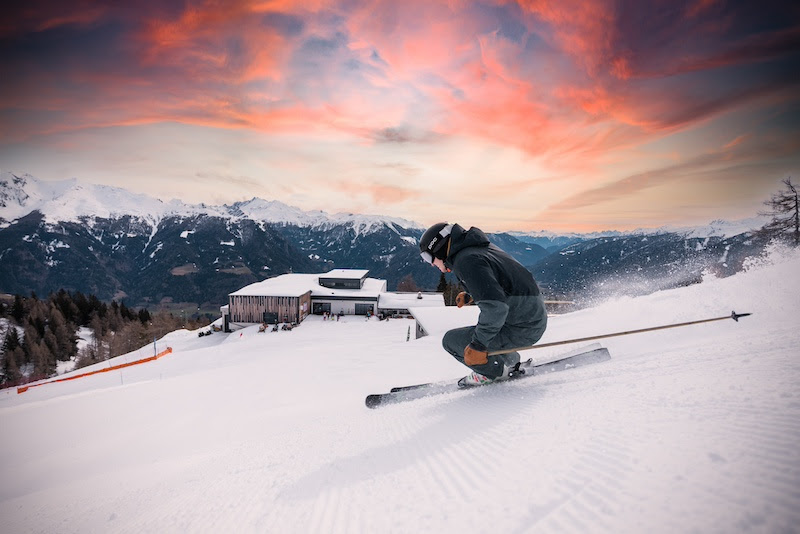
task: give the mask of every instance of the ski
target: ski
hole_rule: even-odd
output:
[[[521,363],[521,366],[529,367],[531,366],[543,368],[537,372],[542,375],[545,366],[560,362],[565,365],[567,361],[574,362],[579,359],[569,360],[572,357],[591,352],[602,348],[599,342],[574,349],[568,352],[556,355],[548,359],[533,363],[531,359]],[[395,387],[391,388],[390,392],[392,393],[428,387],[439,383],[422,383],[419,384]]]
[[[489,383],[484,386],[473,386],[465,388],[458,385],[458,379],[452,380],[395,387],[387,393],[370,394],[365,398],[365,403],[368,408],[375,408],[389,404],[399,403],[476,387],[484,387],[544,374],[609,360],[611,356],[607,349],[595,344],[588,347],[584,347],[543,362],[534,362],[530,359],[520,363],[511,376],[507,381]]]

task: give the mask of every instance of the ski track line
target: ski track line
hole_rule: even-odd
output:
[[[537,526],[546,529],[552,520],[552,532],[570,532],[581,533],[588,532],[613,531],[608,519],[613,516],[618,506],[616,497],[624,488],[623,483],[630,469],[630,455],[624,442],[624,436],[607,433],[601,426],[576,450],[578,461],[569,469],[561,483],[568,488],[568,498],[555,510]]]
[[[511,384],[502,390],[476,390],[463,407],[467,414],[479,413],[481,408],[489,418],[496,418],[499,412],[507,416],[498,423],[496,428],[488,425],[477,426],[482,430],[471,434],[457,454],[448,456],[446,466],[449,472],[461,472],[462,468],[486,473],[475,481],[467,480],[466,484],[476,484],[467,495],[474,503],[470,508],[485,504],[486,494],[511,495],[527,491],[530,486],[540,482],[536,477],[542,471],[536,455],[518,457],[502,454],[503,449],[517,450],[521,448],[519,442],[535,444],[542,430],[536,422],[540,417],[536,405],[541,396],[532,394],[535,390],[545,391],[534,384]],[[546,488],[547,494],[558,493],[557,504],[533,505],[531,514],[520,513],[520,500],[506,501],[500,510],[475,521],[476,530],[490,532],[494,522],[509,517],[520,516],[519,528],[510,530],[528,531],[532,524],[538,527],[544,513],[545,517],[553,513],[554,506],[563,509],[564,503],[573,500],[575,491],[580,492],[591,478],[583,469],[573,468],[566,474],[554,479],[555,484]],[[478,465],[476,470],[473,456],[480,458],[487,449],[500,451],[499,457],[493,460],[491,468]],[[591,496],[587,503],[577,502],[594,515],[599,494]],[[585,532],[589,525],[575,519],[571,521],[573,532]],[[558,454],[558,447],[551,444],[548,450],[543,452],[547,455]],[[592,446],[587,445],[583,454],[593,454]]]
[[[340,497],[340,492],[337,487],[336,489],[327,489],[316,499],[312,508],[309,520],[309,527],[308,532],[315,533],[333,533],[344,532],[341,527],[337,522],[339,518],[339,514],[342,504]]]
[[[757,384],[748,383],[746,391],[730,388],[722,389],[711,399],[676,396],[676,405],[671,406],[662,399],[643,397],[640,402],[658,409],[655,430],[668,433],[668,443],[658,445],[666,449],[673,447],[680,457],[665,468],[678,480],[682,480],[687,498],[673,497],[676,503],[665,503],[664,508],[678,511],[686,506],[697,507],[696,502],[705,502],[706,506],[696,510],[694,517],[705,518],[693,528],[741,529],[745,527],[762,529],[766,523],[779,531],[800,523],[797,511],[800,460],[796,445],[800,437],[800,424],[795,414],[784,412],[785,408],[772,392],[761,391]],[[693,450],[681,454],[688,435],[694,441]],[[674,519],[658,511],[661,527]],[[669,487],[670,482],[662,477],[657,484]],[[702,410],[695,416],[690,412],[698,408]],[[683,394],[694,392],[684,388]]]
[[[416,401],[417,405],[400,405],[391,408],[395,419],[381,419],[393,433],[394,441],[397,445],[392,452],[406,458],[405,466],[401,471],[411,470],[418,480],[414,483],[419,489],[421,497],[425,496],[427,502],[443,493],[447,499],[457,499],[460,495],[460,485],[453,480],[446,468],[446,458],[445,449],[448,445],[448,441],[439,429],[442,424],[443,415],[428,410],[425,404],[435,404],[438,399],[429,398]]]
[[[348,466],[352,467],[352,463],[347,463],[342,471],[337,472],[337,454],[333,453],[326,466],[332,466],[326,473],[326,480],[320,483],[319,492],[309,504],[294,502],[288,507],[300,516],[300,511],[304,509],[309,510],[303,522],[296,520],[287,522],[280,530],[286,531],[288,527],[297,528],[306,523],[300,530],[312,533],[341,533],[362,532],[358,526],[361,519],[359,510],[353,503],[363,501],[359,496],[364,480],[355,479],[352,473],[347,472]]]
[[[282,490],[280,501],[288,510],[292,510],[296,517],[280,526],[297,528],[301,525],[307,525],[301,530],[312,532],[375,532],[377,527],[366,523],[371,521],[383,524],[388,520],[383,516],[376,520],[362,515],[360,510],[350,503],[371,502],[382,509],[387,506],[371,488],[387,482],[386,478],[402,481],[403,476],[410,467],[415,478],[416,470],[412,468],[419,463],[421,458],[432,457],[431,447],[415,436],[436,427],[435,420],[416,417],[410,411],[388,407],[380,413],[374,412],[365,413],[355,424],[354,435],[368,434],[367,439],[375,445],[353,455],[344,444],[339,451],[332,447],[326,460],[321,465],[291,482]],[[397,511],[387,510],[389,516]]]
[[[778,412],[775,406],[765,405],[761,407],[750,406],[738,414],[734,424],[727,427],[731,433],[723,438],[735,440],[737,457],[710,456],[711,460],[721,464],[730,483],[725,488],[726,492],[735,488],[755,507],[772,508],[769,517],[777,522],[785,518],[787,526],[800,524],[800,513],[797,508],[800,501],[800,452],[797,445],[800,441],[800,422],[797,417]],[[737,471],[738,459],[747,463]]]
[[[242,459],[244,455],[232,455],[239,460],[232,462],[226,478],[218,482],[219,490],[215,493],[221,496],[221,502],[227,505],[224,512],[213,518],[214,529],[209,527],[208,531],[217,532],[238,532],[252,530],[262,532],[274,532],[269,526],[283,516],[276,512],[282,510],[276,506],[275,496],[277,481],[284,474],[273,472],[277,464],[258,465],[258,458],[263,456],[259,447],[254,451],[242,451],[252,459],[252,467],[242,468]],[[244,501],[240,498],[243,494],[248,496]]]
[[[417,472],[420,476],[419,484],[422,488],[428,501],[438,496],[447,500],[455,500],[461,497],[459,485],[454,483],[445,466],[447,456],[443,451],[443,439],[424,439],[412,440],[413,449],[417,454],[413,455],[418,461],[420,468]]]
[[[505,490],[515,482],[514,468],[515,458],[501,455],[508,445],[503,439],[515,425],[514,416],[519,409],[512,399],[506,400],[506,396],[484,395],[490,392],[477,390],[472,392],[457,392],[390,408],[385,414],[397,415],[397,436],[403,440],[396,445],[409,451],[409,468],[397,473],[420,501],[421,512],[434,517],[454,513],[457,518],[474,516],[471,510],[486,507],[486,494],[494,489]],[[470,519],[472,527],[485,521],[485,531],[491,531],[491,517],[479,517]],[[495,450],[500,452],[491,467],[485,465],[485,452]],[[498,478],[496,473],[512,473],[512,475]]]
[[[486,468],[483,464],[486,452],[493,450],[487,446],[480,446],[486,441],[484,436],[494,427],[502,413],[490,404],[482,404],[483,410],[471,410],[470,405],[474,404],[474,399],[467,393],[457,392],[452,399],[448,399],[440,408],[447,407],[444,420],[448,422],[446,430],[442,428],[433,428],[421,441],[420,446],[428,450],[428,465],[432,467],[438,479],[445,484],[438,488],[448,495],[467,500],[472,500],[474,493],[485,486],[484,474]],[[430,456],[430,450],[436,453]],[[435,497],[441,498],[441,493]]]

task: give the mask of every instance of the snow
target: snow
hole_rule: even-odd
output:
[[[5,183],[7,192],[12,196],[2,207],[0,216],[8,221],[12,221],[36,210],[44,214],[46,222],[53,224],[65,221],[76,221],[82,218],[109,218],[127,215],[149,221],[155,226],[161,218],[170,215],[187,215],[197,213],[199,209],[175,200],[166,203],[147,195],[133,193],[121,188],[83,183],[74,178],[60,181],[44,181],[27,174],[20,176],[19,184],[15,186],[15,175],[7,171],[0,173],[0,184]],[[222,214],[220,210],[206,209],[204,212]]]
[[[248,285],[232,293],[233,296],[264,296],[297,297],[311,291],[312,296],[319,297],[334,296],[356,298],[368,298],[375,299],[386,292],[386,281],[381,279],[365,278],[361,289],[349,289],[325,287],[319,284],[319,279],[333,277],[336,270],[323,274],[303,273],[290,273],[281,275]],[[368,271],[356,271],[359,278]]]
[[[341,268],[337,269],[333,269],[323,275],[319,275],[323,278],[336,278],[354,280],[360,280],[368,275],[369,271],[361,269],[346,269]]]
[[[398,228],[422,230],[426,227],[407,219],[387,216],[344,213],[331,214],[318,210],[305,211],[278,201],[257,198],[228,205],[187,204],[177,199],[165,201],[143,194],[137,194],[121,188],[85,183],[75,178],[57,181],[44,181],[28,174],[17,174],[7,171],[0,171],[0,228],[9,226],[17,219],[37,209],[49,224],[85,219],[104,218],[120,217],[126,215],[146,221],[153,227],[151,239],[162,219],[169,216],[190,217],[205,215],[236,219],[244,217],[270,224],[286,224],[324,229],[343,224],[352,227],[355,237],[388,227],[399,234]],[[683,234],[688,238],[700,238],[714,236],[729,237],[761,228],[769,221],[768,215],[733,221],[716,220],[702,226],[663,226],[659,228],[642,228],[630,231],[609,231],[585,233],[555,232],[545,230],[528,232],[511,231],[507,233],[517,238],[554,239],[566,238],[580,240],[668,232]],[[405,242],[417,245],[416,237],[400,235]],[[232,241],[221,244],[233,246]]]
[[[433,307],[442,310],[445,308],[444,298],[442,293],[420,293],[422,292],[410,293],[387,292],[379,294],[379,301],[378,305],[380,309],[389,310],[407,310],[419,308],[426,308]]]
[[[628,231],[619,231],[613,230],[598,232],[583,233],[557,232],[543,230],[528,232],[511,231],[507,233],[518,238],[553,239],[565,238],[585,240],[607,237],[616,237],[658,233],[673,233],[682,234],[687,238],[732,237],[747,232],[751,232],[759,229],[769,222],[770,217],[765,215],[730,221],[716,220],[704,225],[692,226],[668,225],[655,228],[640,228]]]
[[[18,395],[13,389],[0,392],[0,532],[556,532],[796,532],[800,519],[800,369],[800,281],[800,253],[775,253],[769,261],[751,261],[746,273],[642,297],[613,299],[590,309],[552,317],[543,342],[726,315],[732,310],[754,313],[750,317],[602,340],[613,356],[609,362],[507,384],[454,393],[374,410],[364,408],[364,395],[398,385],[462,376],[465,370],[440,349],[441,333],[406,342],[411,320],[376,321],[348,315],[338,322],[311,317],[292,331],[258,333],[257,328],[199,337],[196,332],[177,331],[158,343],[171,345],[175,352],[153,362],[67,382],[43,385]],[[544,359],[559,350],[547,348],[524,353]]]
[[[447,330],[478,324],[477,323],[480,311],[477,306],[472,305],[459,308],[451,306],[443,309],[431,308],[422,308],[414,307],[411,311],[414,317],[428,335],[437,335],[441,338]]]
[[[44,215],[46,222],[53,224],[84,219],[121,217],[126,215],[146,221],[155,229],[163,218],[171,216],[190,217],[205,215],[236,219],[243,217],[268,223],[327,228],[339,224],[351,226],[356,235],[367,234],[387,226],[396,232],[395,225],[405,228],[420,228],[419,224],[402,218],[344,213],[331,214],[317,210],[307,212],[280,202],[254,198],[249,201],[220,206],[187,204],[175,199],[166,202],[148,195],[134,193],[122,188],[84,183],[74,178],[56,181],[44,181],[28,174],[17,175],[8,171],[0,171],[0,227],[6,227],[16,220],[36,210]],[[225,242],[221,244],[233,246],[233,242]]]

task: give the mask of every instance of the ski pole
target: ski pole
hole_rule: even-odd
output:
[[[721,320],[732,319],[738,323],[739,318],[751,315],[751,313],[745,313],[737,314],[734,310],[730,315],[719,317],[665,325],[627,331],[599,335],[547,343],[543,344],[499,350],[488,352],[489,356],[509,353],[524,350],[538,349],[542,348],[601,339],[633,334],[685,326]]]

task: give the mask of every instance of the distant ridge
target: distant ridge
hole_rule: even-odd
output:
[[[366,233],[388,224],[421,229],[421,225],[405,219],[374,215],[347,214],[343,213],[331,214],[321,211],[304,211],[276,200],[253,199],[228,205],[188,204],[178,200],[165,202],[145,194],[133,193],[123,188],[90,184],[83,184],[75,178],[51,182],[42,181],[28,174],[15,174],[4,170],[0,175],[0,224],[5,225],[34,211],[41,212],[47,223],[76,222],[84,218],[116,218],[127,216],[138,218],[155,224],[167,217],[193,217],[201,215],[228,218],[243,218],[275,224],[289,224],[306,227],[319,227],[341,225],[351,225],[361,233]]]
[[[217,309],[226,302],[228,294],[248,284],[288,272],[319,273],[335,268],[369,269],[371,277],[386,279],[391,291],[405,278],[421,289],[432,290],[439,285],[440,273],[420,260],[417,244],[424,228],[411,220],[376,215],[338,214],[302,210],[276,200],[252,199],[223,206],[194,205],[175,200],[168,202],[115,187],[85,184],[75,179],[46,182],[29,175],[4,172],[0,174],[0,293],[45,294],[63,289],[93,294],[104,300],[125,299],[128,305],[156,307],[190,303],[189,308]],[[491,233],[489,238],[529,269],[549,297],[578,301],[600,294],[639,294],[698,282],[708,275],[727,276],[742,269],[747,259],[762,252],[767,243],[752,234],[760,219],[735,222],[715,221],[704,227],[592,233],[517,232]],[[470,220],[458,221],[469,227]]]

